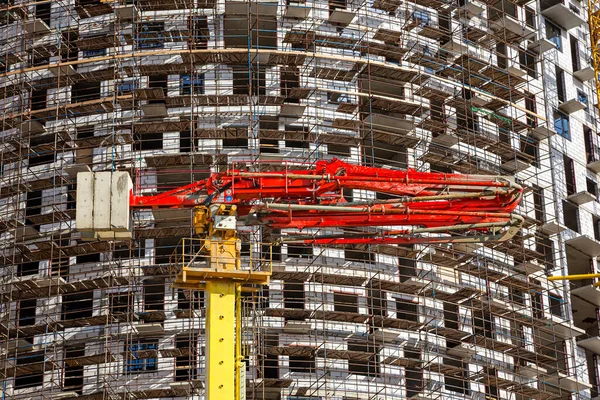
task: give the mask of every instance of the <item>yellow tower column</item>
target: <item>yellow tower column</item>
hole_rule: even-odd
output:
[[[232,282],[222,282],[214,280],[206,282],[207,304],[206,332],[207,358],[206,362],[207,368],[207,400],[231,400],[235,398],[235,323],[236,317],[235,310],[236,284]]]

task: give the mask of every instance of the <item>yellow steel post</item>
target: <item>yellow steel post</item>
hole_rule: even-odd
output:
[[[206,325],[207,349],[207,400],[223,400],[234,399],[235,393],[235,373],[236,369],[235,348],[235,322],[236,316],[235,311],[236,283],[229,281],[208,280],[206,284],[206,292],[208,297]]]

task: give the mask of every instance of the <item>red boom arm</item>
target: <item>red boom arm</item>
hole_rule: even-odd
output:
[[[340,237],[303,237],[300,241],[318,243],[397,243],[474,241],[473,232],[479,240],[505,240],[513,236],[522,224],[522,218],[512,214],[521,200],[522,188],[508,179],[499,177],[421,172],[410,169],[405,171],[352,165],[338,160],[329,162],[319,161],[314,169],[265,172],[251,172],[235,169],[213,174],[207,179],[154,196],[132,196],[130,202],[132,208],[178,208],[217,203],[237,204],[239,216],[245,216],[247,225],[264,224],[276,229],[294,228],[298,229],[336,227],[342,228],[403,226],[409,229],[380,231],[375,234],[344,235]],[[346,202],[343,193],[344,189],[365,190],[390,195],[391,199],[354,202]],[[421,233],[431,233],[426,237],[418,238]],[[456,233],[468,234],[459,237]]]

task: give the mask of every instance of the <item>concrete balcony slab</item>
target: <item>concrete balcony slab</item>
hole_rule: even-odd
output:
[[[567,114],[571,114],[578,111],[583,110],[587,107],[586,106],[585,104],[576,99],[571,99],[567,101],[562,103],[558,106],[559,110]]]
[[[568,30],[578,26],[583,25],[586,21],[564,4],[563,3],[559,3],[552,6],[542,10],[542,15],[547,18],[548,18],[566,30]]]
[[[593,239],[586,235],[580,235],[573,238],[566,240],[565,244],[591,257],[596,257],[600,256],[600,242]]]
[[[567,227],[557,222],[549,222],[540,226],[539,230],[543,233],[550,235],[555,235],[567,230]]]
[[[567,201],[568,200],[575,204],[579,205],[594,201],[597,199],[596,196],[586,191],[580,191],[582,192],[575,193],[567,197]]]
[[[577,341],[577,345],[587,350],[592,352],[592,353],[600,355],[600,337],[598,336],[597,336]]]
[[[591,285],[587,285],[580,287],[571,289],[571,295],[573,295],[581,298],[597,307],[600,307],[600,289]]]
[[[593,67],[589,66],[585,67],[573,72],[573,76],[579,80],[583,82],[593,79],[595,74]]]

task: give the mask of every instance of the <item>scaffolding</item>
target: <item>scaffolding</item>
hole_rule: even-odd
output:
[[[0,101],[3,112],[0,137],[0,371],[3,399],[203,398],[204,393],[205,293],[171,288],[170,258],[181,239],[193,236],[191,210],[136,210],[132,239],[92,241],[74,229],[78,171],[128,171],[133,178],[135,194],[154,194],[202,179],[233,164],[258,172],[277,164],[311,166],[318,160],[339,158],[350,163],[431,171],[513,176],[527,190],[518,211],[527,221],[520,235],[503,244],[308,246],[276,243],[279,238],[296,232],[252,226],[241,230],[243,263],[269,258],[273,269],[271,285],[244,292],[242,341],[245,349],[247,399],[556,399],[597,397],[597,317],[600,297],[591,282],[548,282],[547,274],[596,272],[595,258],[600,254],[600,231],[584,230],[573,208],[592,200],[556,172],[569,164],[559,151],[567,119],[586,125],[586,157],[574,160],[573,168],[600,172],[595,107],[579,118],[583,98],[570,99],[550,84],[559,65],[556,36],[541,32],[546,17],[560,25],[561,2],[512,0],[379,0],[252,1],[180,0],[58,0],[50,1],[3,1],[0,5]],[[571,72],[594,97],[584,51]],[[373,200],[376,194],[358,190],[344,194],[348,201]],[[586,193],[597,196],[597,176],[589,174]],[[588,341],[583,359],[575,337]],[[318,233],[341,234],[353,231],[321,228]],[[570,201],[560,203],[558,195],[565,187]]]

